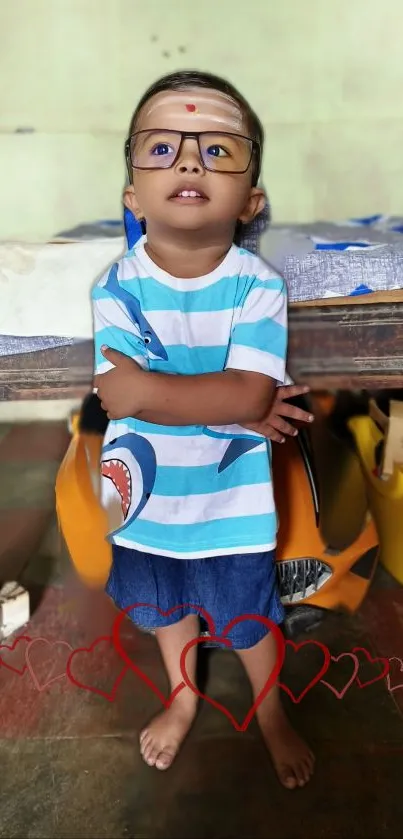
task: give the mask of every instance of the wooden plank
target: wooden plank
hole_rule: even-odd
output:
[[[86,341],[67,346],[43,350],[35,352],[5,356],[0,359],[0,401],[11,400],[80,398],[90,391],[93,366],[93,341]]]
[[[291,376],[297,381],[305,382],[315,388],[358,388],[371,389],[403,387],[403,303],[361,303],[353,305],[318,305],[314,307],[297,307],[290,309],[289,359],[288,368]]]
[[[346,302],[329,305],[329,301],[322,301],[314,306],[296,305],[289,308],[289,347],[288,370],[295,381],[306,383],[317,389],[364,389],[403,388],[403,301],[368,302],[369,295]],[[73,345],[30,353],[2,357],[0,361],[0,400],[80,398],[90,390],[93,365],[93,345],[91,340]]]

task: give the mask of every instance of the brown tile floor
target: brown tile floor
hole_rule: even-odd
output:
[[[0,649],[0,837],[114,837],[247,839],[378,837],[394,839],[403,835],[402,771],[403,767],[403,675],[400,661],[392,661],[390,688],[384,677],[362,689],[354,682],[340,702],[324,684],[317,684],[298,705],[285,698],[289,713],[317,752],[317,773],[308,788],[294,793],[283,790],[277,782],[253,721],[245,733],[238,733],[224,715],[204,701],[193,730],[173,768],[166,774],[147,768],[138,756],[137,739],[140,727],[160,707],[158,699],[130,668],[119,684],[114,702],[97,691],[109,694],[122,671],[122,662],[108,639],[116,612],[102,593],[90,593],[76,582],[60,545],[53,513],[53,486],[55,473],[69,437],[62,423],[0,428],[0,578],[22,578],[30,592],[35,614],[14,649]],[[374,655],[403,657],[403,590],[381,574],[359,614],[349,618],[332,617],[312,637],[328,645],[333,657],[360,645]],[[207,694],[227,706],[241,720],[251,702],[246,679],[234,654],[214,650],[204,654],[203,661],[208,665]],[[128,655],[162,691],[167,688],[154,638],[138,634],[127,622],[121,636]],[[288,654],[282,678],[297,696],[317,671],[320,655],[306,648]],[[351,659],[334,660],[325,678],[340,690],[351,674]],[[359,675],[363,681],[379,674],[379,665],[366,662],[362,653]],[[72,683],[66,676],[66,663],[72,649],[82,648],[71,660]]]

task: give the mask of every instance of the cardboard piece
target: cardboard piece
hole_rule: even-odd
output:
[[[382,477],[389,477],[393,474],[395,466],[403,467],[403,401],[390,400],[389,419],[385,441],[382,468]]]
[[[385,435],[387,435],[389,426],[389,419],[387,415],[380,409],[375,400],[376,399],[371,398],[369,402],[369,416],[379,427],[383,431]]]

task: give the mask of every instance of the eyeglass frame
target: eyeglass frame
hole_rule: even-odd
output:
[[[132,182],[132,170],[147,171],[170,169],[173,167],[179,158],[183,144],[186,139],[193,139],[197,142],[200,161],[205,171],[211,171],[218,174],[245,174],[248,170],[252,162],[254,155],[256,156],[256,172],[260,171],[261,148],[259,143],[255,140],[249,137],[231,132],[213,131],[208,131],[190,132],[171,129],[164,129],[157,128],[153,129],[143,129],[132,134],[126,139],[124,149],[127,169],[130,182]],[[243,170],[230,170],[220,171],[208,169],[205,164],[201,153],[199,137],[206,134],[235,137],[249,141],[251,144],[251,152],[249,161],[247,167]],[[175,157],[170,166],[160,166],[144,167],[134,166],[131,157],[131,142],[132,138],[141,134],[150,133],[154,133],[163,132],[169,134],[181,135],[180,143]]]

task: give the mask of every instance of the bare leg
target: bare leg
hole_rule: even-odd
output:
[[[257,710],[257,718],[263,737],[271,755],[273,763],[281,783],[289,789],[304,786],[310,779],[313,772],[314,762],[314,757],[308,746],[293,729],[282,707],[278,686],[274,686],[269,692]],[[251,682],[254,698],[261,692],[271,670],[274,666],[276,657],[276,643],[273,635],[269,632],[260,642],[250,649],[237,651]]]
[[[188,687],[184,687],[175,698],[170,707],[159,714],[145,727],[140,736],[140,751],[146,763],[162,770],[170,767],[183,741],[191,726],[197,710],[197,697]],[[183,680],[180,669],[180,657],[184,647],[192,639],[199,635],[199,620],[197,615],[189,615],[176,624],[156,630],[156,636],[168,675],[171,691]],[[193,684],[196,677],[196,668],[197,646],[195,645],[189,652],[186,659],[186,669]]]

